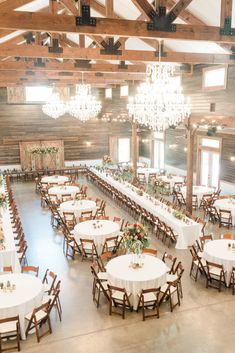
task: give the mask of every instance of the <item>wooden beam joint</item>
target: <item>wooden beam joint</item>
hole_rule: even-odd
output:
[[[75,60],[75,62],[74,67],[79,68],[91,68],[91,66],[90,61],[92,60],[80,60],[79,59]]]
[[[158,15],[153,9],[149,14],[149,15],[152,19],[152,22],[147,23],[147,30],[150,31],[173,32],[176,32],[176,25],[172,23],[175,18],[172,18],[175,16],[168,16],[166,13],[166,7],[163,6],[159,6],[159,8]]]
[[[121,47],[121,43],[118,41],[117,40],[114,44],[114,39],[112,36],[110,39],[109,37],[106,41],[104,40],[100,43],[104,49],[102,49],[100,50],[100,54],[107,55],[122,55],[122,50],[117,50]]]
[[[235,29],[233,28],[232,27],[232,18],[230,17],[226,17],[224,21],[224,27],[220,29],[220,35],[233,36],[235,36]]]
[[[48,52],[51,53],[61,53],[59,54],[63,53],[63,48],[61,47],[59,47],[59,40],[54,38],[52,40],[52,46],[50,47],[48,47]]]
[[[82,5],[81,9],[82,15],[83,16],[77,16],[76,19],[76,26],[96,26],[96,18],[90,16],[90,6],[88,5]]]

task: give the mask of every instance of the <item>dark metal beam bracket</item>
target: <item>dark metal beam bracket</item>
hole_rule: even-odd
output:
[[[76,26],[96,26],[96,18],[90,16],[90,6],[88,5],[83,5],[81,9],[82,15],[83,16],[77,16],[76,19]]]

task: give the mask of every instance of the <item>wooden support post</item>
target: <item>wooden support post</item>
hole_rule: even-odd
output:
[[[225,19],[228,18],[232,19],[232,12],[233,0],[221,0],[221,5],[220,22],[220,27],[224,27],[225,23]]]
[[[187,133],[187,184],[186,203],[186,210],[192,214],[192,204],[193,186],[193,176],[194,148],[194,143],[195,129],[192,128],[190,123],[189,122]]]
[[[137,167],[138,149],[138,143],[137,128],[137,124],[136,122],[132,122],[132,164],[134,172],[134,181],[137,177]]]

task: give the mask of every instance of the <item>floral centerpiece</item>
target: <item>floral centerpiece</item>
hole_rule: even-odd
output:
[[[104,155],[103,158],[103,165],[105,166],[113,164],[112,163],[112,161],[111,156],[107,155]]]
[[[0,187],[3,183],[3,181],[4,179],[2,174],[0,174]]]
[[[181,220],[186,216],[180,211],[175,210],[173,213],[173,216],[178,219]]]
[[[131,252],[131,251],[138,254],[149,245],[149,241],[147,233],[142,224],[138,223],[136,223],[126,227],[124,230],[123,237],[123,244],[126,249]]]
[[[49,154],[58,153],[59,149],[58,147],[50,146],[52,147],[48,146],[50,147],[38,147],[30,150],[30,153],[33,154],[41,155],[44,154]]]

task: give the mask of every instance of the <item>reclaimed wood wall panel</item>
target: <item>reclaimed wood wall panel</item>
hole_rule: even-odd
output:
[[[20,160],[19,141],[29,141],[64,140],[65,160],[70,161],[77,160],[98,159],[102,158],[104,154],[109,154],[109,138],[112,136],[131,136],[131,128],[130,123],[104,122],[96,120],[84,123],[68,115],[55,120],[43,114],[41,110],[41,105],[21,104],[7,104],[5,100],[6,96],[3,89],[0,92],[0,102],[2,102],[0,106],[0,165],[11,164],[19,164]],[[126,99],[122,100],[115,106],[115,101],[119,95],[117,91],[113,102],[109,101],[104,101],[104,111],[109,110],[112,105],[114,105],[113,113],[115,117],[126,107]]]

